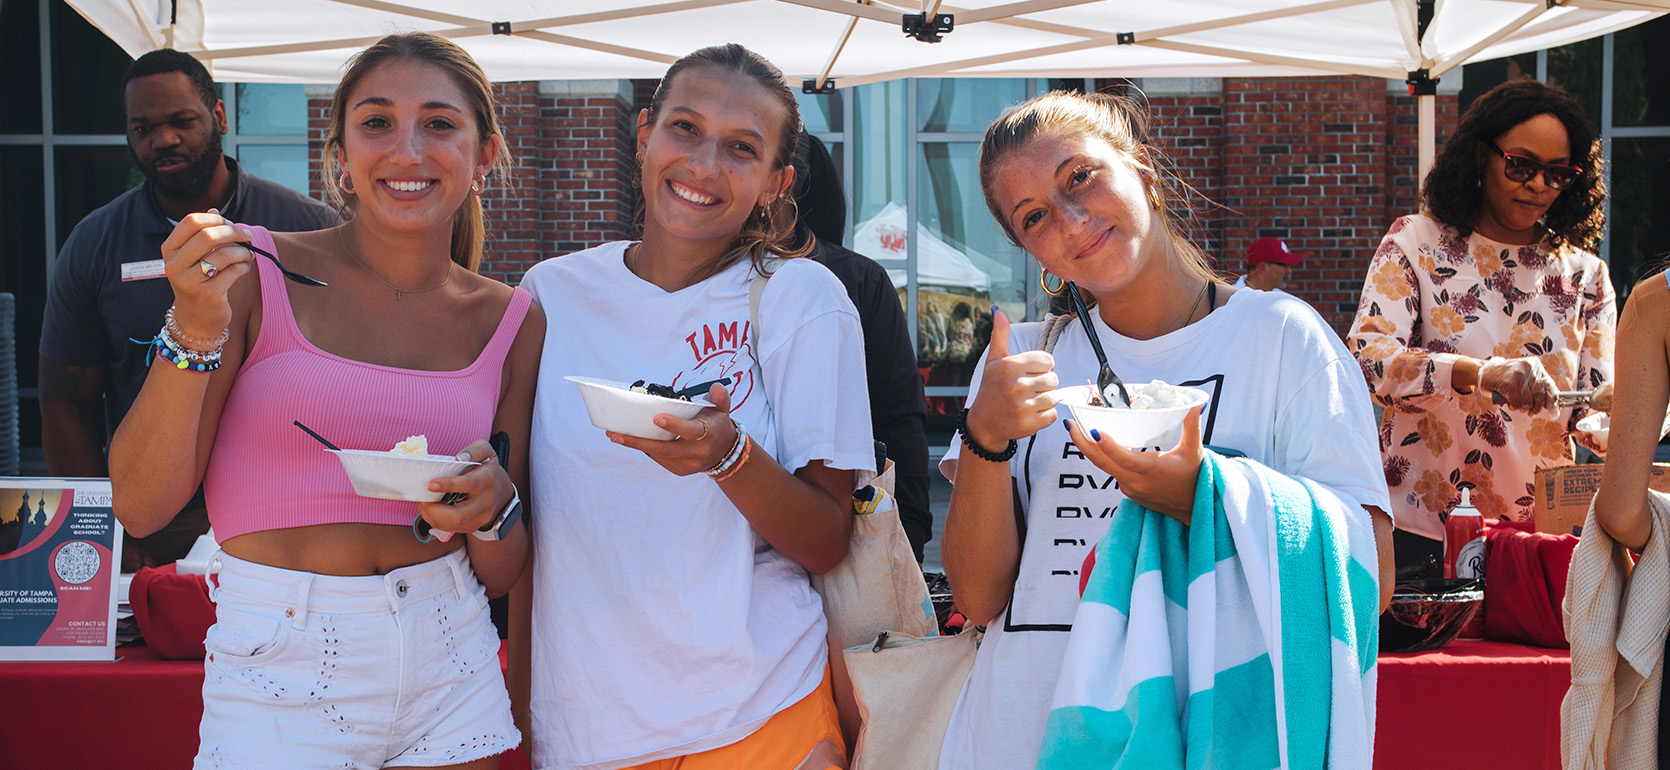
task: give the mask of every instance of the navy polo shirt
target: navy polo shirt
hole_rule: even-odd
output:
[[[39,351],[43,358],[70,366],[105,367],[105,408],[107,435],[112,433],[136,399],[149,369],[148,347],[129,340],[147,341],[156,336],[173,301],[172,289],[162,271],[160,246],[175,226],[159,209],[149,180],[88,215],[73,230],[57,258],[50,280]],[[318,230],[341,223],[338,214],[324,203],[243,171],[233,158],[223,158],[235,179],[233,195],[222,213],[233,222],[260,225],[277,232]]]

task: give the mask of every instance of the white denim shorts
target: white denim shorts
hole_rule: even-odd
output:
[[[444,766],[496,755],[520,744],[498,658],[499,639],[490,619],[484,590],[461,549],[440,558],[378,576],[339,577],[280,569],[219,554],[219,587],[213,590],[218,622],[207,631],[203,716],[194,768],[380,768],[386,766]]]

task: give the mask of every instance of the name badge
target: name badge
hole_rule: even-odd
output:
[[[121,280],[125,282],[165,277],[164,261],[160,259],[154,260],[125,263],[121,264]]]

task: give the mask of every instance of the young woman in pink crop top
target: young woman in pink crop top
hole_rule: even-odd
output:
[[[498,637],[487,616],[486,599],[507,592],[527,562],[530,538],[518,514],[526,491],[528,433],[545,318],[526,293],[476,273],[484,245],[480,196],[489,172],[508,163],[488,81],[467,53],[443,38],[420,33],[389,36],[354,57],[336,91],[323,155],[349,222],[333,230],[272,234],[228,222],[213,211],[186,216],[161,248],[175,298],[147,383],[110,446],[115,515],[135,535],[155,531],[204,482],[221,551],[216,624],[209,632],[198,767],[497,767],[497,755],[520,743],[498,661]],[[336,459],[292,423],[299,420],[343,448],[386,450],[409,435],[426,434],[432,452],[481,462],[464,473],[429,484],[456,502],[415,503],[358,497]],[[276,263],[242,244],[275,254],[289,270],[324,282],[324,287],[286,280]],[[471,534],[420,542],[412,524],[419,515],[438,532]],[[488,437],[508,433],[508,464],[496,461]]]

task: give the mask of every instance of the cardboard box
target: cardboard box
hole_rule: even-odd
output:
[[[1570,534],[1584,523],[1592,500],[1601,483],[1603,462],[1539,470],[1535,472],[1534,493],[1535,522],[1537,531],[1555,534]],[[1670,494],[1670,464],[1654,464],[1650,470],[1648,484],[1651,489]]]

